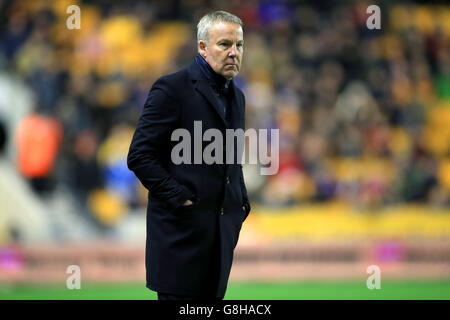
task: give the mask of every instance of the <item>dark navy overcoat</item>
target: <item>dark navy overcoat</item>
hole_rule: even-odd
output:
[[[226,129],[245,129],[245,98],[241,90],[231,80],[230,89],[231,124],[227,127],[227,121],[213,90],[197,64],[194,60],[191,65],[181,71],[159,78],[151,88],[131,143],[128,156],[128,165],[148,191],[146,254],[146,284],[149,289],[161,292],[197,296],[203,294],[207,288],[217,285],[216,296],[224,297],[232,264],[234,250],[238,240],[242,224],[250,212],[250,208],[241,165],[237,161],[238,156],[235,144],[235,160],[233,164],[207,164],[203,161],[199,164],[194,164],[194,121],[201,121],[202,133],[211,128],[219,129],[223,135],[223,148],[225,152]],[[171,140],[172,132],[179,127],[189,131],[192,143],[191,153],[192,159],[191,163],[175,164],[171,158],[172,148],[180,142]],[[219,271],[214,279],[207,277],[215,263],[213,257],[219,257]],[[194,199],[194,204],[190,206],[181,206],[188,199]],[[202,150],[208,145],[212,141],[202,141]]]

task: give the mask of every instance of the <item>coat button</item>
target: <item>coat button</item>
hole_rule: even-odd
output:
[[[221,208],[220,210],[220,214],[223,215],[224,213],[224,208]]]
[[[229,177],[226,177],[226,183],[229,184],[230,182]]]

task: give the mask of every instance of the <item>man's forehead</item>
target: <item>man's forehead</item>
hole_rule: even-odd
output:
[[[229,40],[236,38],[239,40],[237,41],[243,40],[243,32],[242,27],[238,24],[233,23],[229,22],[221,22],[221,21],[213,24],[209,30],[210,36],[214,37],[218,39],[220,38],[227,39],[231,39]]]

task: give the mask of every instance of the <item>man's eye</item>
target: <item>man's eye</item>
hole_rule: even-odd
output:
[[[242,44],[237,44],[238,47],[242,47],[244,45]]]

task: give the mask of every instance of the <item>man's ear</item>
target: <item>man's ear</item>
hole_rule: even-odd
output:
[[[200,51],[199,51],[203,58],[206,58],[206,46],[207,48],[205,41],[201,40],[198,43],[198,44]]]

